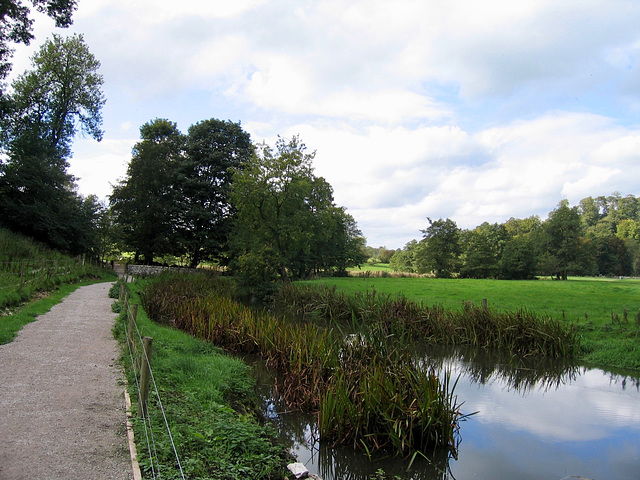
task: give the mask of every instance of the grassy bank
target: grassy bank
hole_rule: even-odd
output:
[[[137,321],[140,335],[153,337],[152,369],[171,431],[186,478],[215,479],[223,480],[243,478],[266,479],[285,479],[286,464],[285,447],[274,444],[274,433],[259,421],[257,400],[250,368],[242,362],[225,354],[218,347],[169,326],[150,321],[144,310],[139,307]],[[152,478],[152,465],[158,478],[181,478],[156,396],[151,395],[149,401],[149,410],[155,447],[148,449],[143,421],[137,419],[134,425],[138,451],[145,477]],[[113,331],[124,346],[125,320],[124,313],[119,319]],[[144,287],[146,280],[131,285],[131,303],[139,303],[139,289]],[[135,385],[129,358],[123,360],[126,367],[129,385]],[[132,401],[136,410],[136,394],[132,391]]]
[[[581,336],[579,358],[584,363],[608,367],[640,369],[640,326],[638,318],[640,306],[640,280],[635,279],[573,278],[563,282],[547,280],[514,281],[463,279],[407,278],[326,278],[311,282],[299,282],[305,284],[335,286],[338,291],[354,295],[365,295],[372,292],[393,297],[403,296],[408,299],[431,306],[438,305],[447,310],[462,311],[466,301],[479,306],[483,298],[487,298],[489,307],[493,311],[512,312],[524,308],[529,312],[558,320],[568,325],[574,324]]]
[[[96,279],[115,280],[115,274],[100,267],[84,261],[81,257],[71,257],[60,253],[30,239],[4,229],[0,229],[0,312],[10,313],[14,307],[21,305],[35,297],[41,297],[44,292],[52,291],[64,284],[74,284],[87,279]]]

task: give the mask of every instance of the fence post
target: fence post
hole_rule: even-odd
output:
[[[487,298],[483,298],[482,301],[482,306],[483,310],[487,311],[488,309],[488,303]]]
[[[147,402],[149,390],[150,370],[150,363],[152,352],[152,345],[153,339],[150,337],[144,337],[143,342],[142,363],[140,381],[139,404],[139,411],[142,417],[147,417]]]

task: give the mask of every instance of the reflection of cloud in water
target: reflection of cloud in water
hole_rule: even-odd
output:
[[[612,385],[608,376],[599,370],[584,370],[560,388],[555,389],[539,389],[529,388],[524,396],[510,388],[507,381],[496,377],[482,385],[461,379],[456,390],[458,398],[465,401],[464,407],[466,411],[480,411],[474,420],[483,424],[498,424],[510,431],[524,431],[552,441],[587,441],[607,438],[620,428],[630,429],[640,434],[640,411],[637,407],[640,401],[640,394],[634,389],[622,390],[620,386]]]

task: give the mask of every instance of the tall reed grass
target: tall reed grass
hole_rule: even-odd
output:
[[[231,351],[258,355],[279,372],[275,390],[290,406],[317,413],[320,437],[336,444],[350,444],[368,451],[383,449],[405,456],[435,446],[455,449],[457,426],[460,413],[448,376],[442,382],[433,370],[413,360],[404,344],[392,339],[380,324],[361,324],[359,332],[354,336],[345,335],[343,331],[322,327],[312,322],[288,321],[271,313],[249,308],[232,299],[219,279],[189,276],[161,275],[143,292],[142,302],[146,312],[155,320],[172,323],[177,327]]]
[[[350,295],[340,292],[336,288],[322,285],[306,285],[286,284],[281,286],[274,297],[274,309],[284,314],[300,316],[304,318],[318,318],[337,323],[342,323],[354,318],[363,323],[380,325],[386,335],[408,335],[412,338],[433,343],[470,346],[505,350],[511,354],[520,356],[571,357],[579,352],[579,336],[576,328],[554,319],[538,315],[523,309],[513,312],[500,312],[465,302],[461,311],[446,310],[440,305],[431,306],[411,301],[402,296],[392,297],[378,294],[374,291],[361,294]]]

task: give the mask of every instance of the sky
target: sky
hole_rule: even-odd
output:
[[[48,18],[37,15],[32,46],[18,48],[14,57],[14,75],[29,68],[29,57],[54,31],[64,35],[82,33],[90,50],[101,63],[106,104],[103,110],[105,136],[101,143],[83,137],[75,140],[70,172],[78,178],[79,193],[107,199],[113,185],[123,178],[141,125],[158,117],[173,120],[184,134],[193,123],[212,118],[239,122],[255,143],[298,135],[310,151],[315,151],[315,173],[333,185],[335,201],[355,218],[369,245],[398,249],[413,239],[420,239],[429,219],[450,218],[463,228],[538,215],[544,220],[563,198],[575,205],[586,196],[640,194],[640,3],[635,0],[347,0],[181,0],[80,0],[72,28],[57,30]]]

